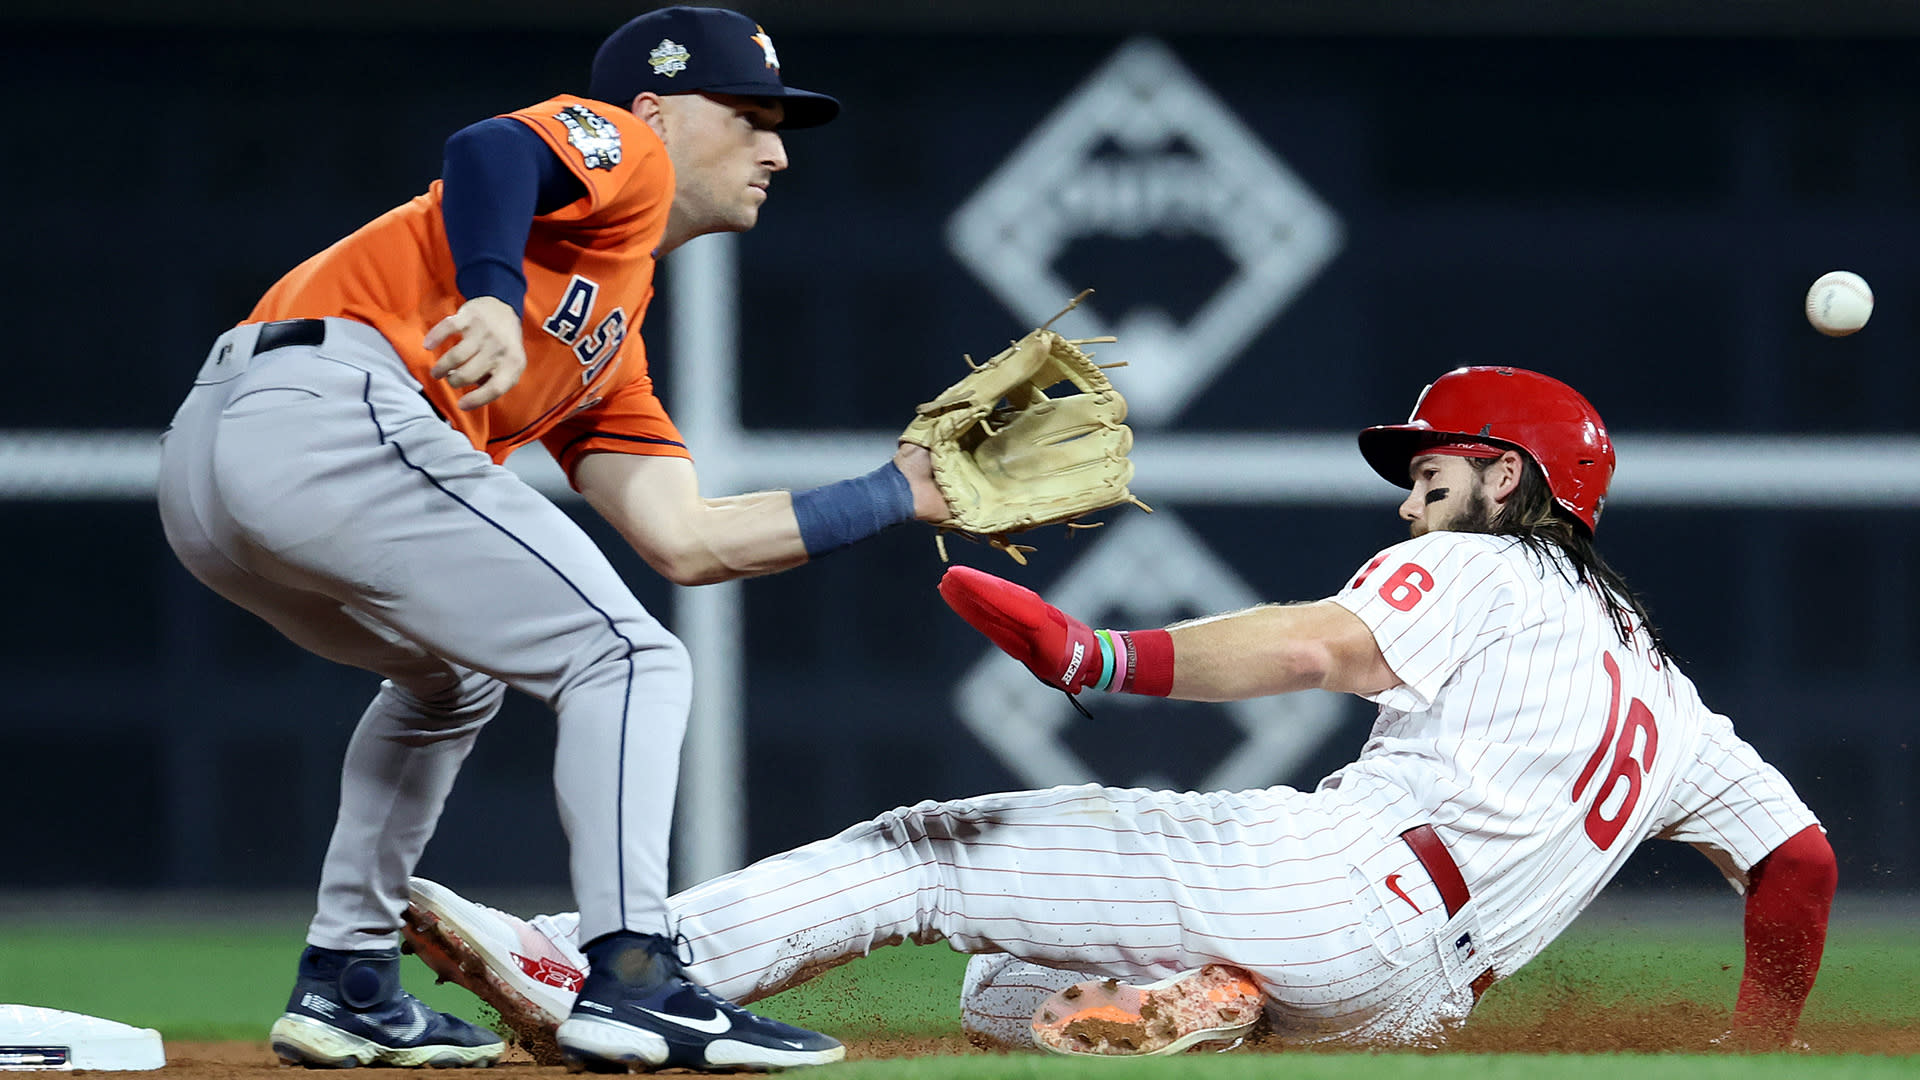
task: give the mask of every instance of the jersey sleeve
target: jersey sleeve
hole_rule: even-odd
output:
[[[564,95],[506,115],[528,126],[543,139],[587,191],[584,197],[541,216],[541,220],[584,225],[615,225],[643,219],[664,200],[670,200],[674,184],[672,166],[657,134],[628,110],[600,102]]]
[[[1730,719],[1709,712],[1694,753],[1680,759],[1685,763],[1667,804],[1658,811],[1651,825],[1652,836],[1693,844],[1716,865],[1736,891],[1745,892],[1751,868],[1789,838],[1818,821],[1783,775],[1735,733]]]
[[[1511,563],[1481,535],[1440,532],[1410,540],[1380,552],[1332,600],[1356,614],[1370,630],[1391,670],[1401,679],[1402,685],[1368,697],[1377,704],[1407,712],[1430,707],[1444,684],[1468,658],[1520,624],[1521,594]]]
[[[624,384],[609,398],[562,421],[543,436],[541,441],[572,483],[574,467],[585,453],[600,451],[683,458],[692,456],[678,430],[654,391],[650,377],[641,377]]]

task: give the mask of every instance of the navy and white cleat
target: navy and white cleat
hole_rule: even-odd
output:
[[[489,1067],[505,1052],[505,1043],[494,1033],[430,1009],[400,987],[398,951],[346,952],[309,946],[301,956],[296,983],[286,1011],[273,1025],[269,1036],[274,1052],[286,1063],[318,1068],[348,1068],[364,1065],[411,1067]]]
[[[619,933],[600,939],[585,950],[591,968],[569,1017],[558,1029],[557,1042],[569,1071],[628,1072],[667,1067],[707,1070],[771,1071],[838,1062],[845,1057],[845,1046],[830,1037],[760,1017],[687,979],[671,940],[662,936]]]

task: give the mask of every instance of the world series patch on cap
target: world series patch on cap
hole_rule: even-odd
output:
[[[600,46],[593,63],[589,97],[627,107],[639,93],[672,94],[711,92],[781,100],[784,110],[783,128],[802,128],[823,125],[839,114],[840,103],[831,96],[784,85],[779,58],[770,35],[750,17],[728,9],[678,6],[657,10],[634,18],[610,35]]]

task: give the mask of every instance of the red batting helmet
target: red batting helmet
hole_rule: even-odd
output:
[[[1554,500],[1592,531],[1599,519],[1615,465],[1615,454],[1601,416],[1585,398],[1566,384],[1539,373],[1516,368],[1483,366],[1455,368],[1429,385],[1422,393],[1407,424],[1369,427],[1358,434],[1360,449],[1367,462],[1383,477],[1406,489],[1413,486],[1407,463],[1426,448],[1446,443],[1467,442],[1523,450],[1540,466]]]

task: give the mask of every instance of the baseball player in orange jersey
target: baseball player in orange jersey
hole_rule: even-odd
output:
[[[518,447],[540,439],[586,498],[659,573],[682,585],[787,569],[912,518],[947,518],[922,449],[905,447],[872,474],[814,490],[704,499],[686,446],[654,393],[640,336],[657,259],[699,234],[752,228],[775,174],[788,167],[781,131],[828,122],[840,108],[832,98],[784,86],[772,38],[736,11],[680,7],[640,15],[609,37],[595,56],[588,96],[565,95],[468,127],[448,140],[442,179],[290,272],[213,348],[164,439],[158,501],[169,543],[194,575],[312,652],[386,677],[346,751],[339,813],[289,1007],[271,1032],[279,1056],[304,1065],[492,1065],[504,1048],[497,1036],[427,1009],[399,989],[397,945],[409,878],[463,760],[509,686],[549,702],[558,717],[555,780],[592,976],[558,1037],[574,1067],[615,1070],[659,1066],[770,1069],[835,1061],[845,1052],[833,1039],[755,1017],[686,978],[664,904],[669,827],[692,678],[685,649],[636,600],[602,553],[568,517],[499,464]]]
[[[1592,546],[1615,456],[1598,413],[1567,385],[1513,368],[1459,368],[1429,386],[1408,423],[1364,430],[1360,449],[1377,472],[1412,491],[1399,509],[1414,537],[1375,555],[1333,596],[1315,603],[1262,606],[1151,631],[1095,631],[1016,585],[965,567],[949,570],[939,590],[955,610],[1049,685],[1220,702],[1319,687],[1359,694],[1381,708],[1361,755],[1308,793],[1288,788],[1197,794],[1081,786],[916,804],[672,896],[671,912],[700,959],[690,970],[717,992],[750,1002],[883,943],[944,938],[972,957],[961,997],[965,1025],[978,1038],[1075,1054],[1158,1054],[1243,1035],[1262,1014],[1282,1041],[1432,1044],[1465,1019],[1483,990],[1542,951],[1606,885],[1642,841],[1656,837],[1693,843],[1746,895],[1747,962],[1732,1023],[1740,1045],[1779,1046],[1789,1039],[1819,967],[1836,862],[1813,813],[1679,672],[1633,593]],[[416,879],[407,937],[436,971],[475,990],[521,1026],[550,1028],[565,1012],[581,966],[571,914],[524,921]]]

